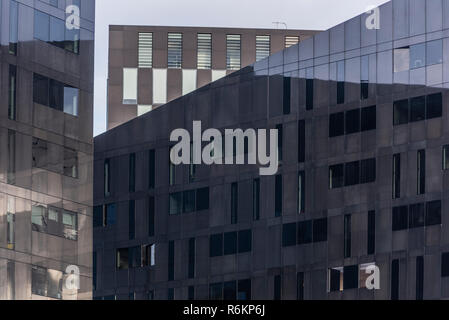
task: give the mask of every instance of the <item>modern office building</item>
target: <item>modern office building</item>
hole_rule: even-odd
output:
[[[392,0],[371,13],[363,14],[244,68],[97,137],[95,141],[94,184],[94,297],[100,299],[336,299],[449,299],[449,0]],[[258,165],[172,165],[169,159],[169,151],[175,143],[169,141],[173,129],[184,128],[192,134],[193,121],[202,121],[202,129],[278,129],[280,164],[277,175],[261,177]],[[379,267],[378,289],[367,289],[367,269]],[[377,17],[381,23],[376,30]]]
[[[92,239],[93,141],[92,137],[93,103],[93,73],[95,0],[61,0],[25,1],[1,0],[0,5],[0,36],[1,40],[0,59],[0,235],[0,300],[57,299],[90,299],[92,295]],[[79,270],[79,285],[76,274]]]
[[[186,27],[139,26],[110,26],[109,35],[109,75],[108,84],[107,129],[113,128],[196,89],[255,62],[313,35],[315,31],[289,30]]]

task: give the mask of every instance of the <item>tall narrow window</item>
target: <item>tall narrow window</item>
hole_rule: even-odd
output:
[[[195,265],[196,247],[195,238],[190,238],[189,240],[188,267],[188,275],[189,279],[193,279],[195,276]]]
[[[212,67],[212,35],[210,34],[203,34],[199,33],[198,35],[197,44],[197,68],[200,69],[211,69]]]
[[[110,163],[110,159],[106,159],[104,163],[104,193],[105,197],[109,197],[111,194],[111,188],[110,190],[111,184],[111,178],[110,174],[111,172]]]
[[[154,197],[149,197],[148,202],[148,236],[150,237],[154,237],[155,233],[155,202]]]
[[[174,280],[175,258],[175,245],[174,241],[169,241],[168,256],[168,281],[172,281]]]
[[[301,214],[305,212],[305,189],[306,191],[305,182],[305,173],[304,171],[300,171],[298,175],[298,213]]]
[[[149,189],[154,189],[155,187],[155,150],[150,150],[149,153]]]
[[[237,224],[238,220],[238,183],[232,183],[231,188],[231,224]]]
[[[298,272],[297,275],[297,300],[304,300],[304,272]]]
[[[305,161],[305,120],[300,120],[298,123],[298,162],[300,163],[304,163]]]
[[[425,150],[419,150],[417,154],[417,193],[418,195],[423,194],[425,193],[426,167],[426,161]]]
[[[227,35],[226,45],[227,55],[227,69],[230,70],[239,70],[241,67],[241,36],[239,35]]]
[[[18,33],[18,3],[15,1],[10,1],[9,23],[9,53],[13,55],[17,55]]]
[[[123,68],[123,104],[137,104],[138,86],[138,69],[136,68]]]
[[[359,184],[360,180],[360,164],[359,160],[354,162],[350,162],[345,164],[345,170],[344,174],[345,178],[345,186],[351,186]]]
[[[11,120],[16,120],[16,104],[17,104],[16,100],[17,92],[16,93],[17,87],[17,67],[14,65],[9,65],[9,73],[8,104],[8,118]]]
[[[449,145],[445,145],[444,147],[443,145],[442,163],[443,161],[442,166],[443,170],[449,170]]]
[[[143,32],[139,33],[138,46],[138,64],[139,68],[152,68],[153,45],[153,33],[141,33]]]
[[[281,300],[281,294],[282,288],[281,281],[281,277],[280,275],[276,275],[274,278],[274,300]]]
[[[284,82],[283,89],[283,114],[286,115],[290,114],[291,108],[291,78],[289,77],[284,77],[283,84]]]
[[[345,100],[345,60],[337,62],[337,104],[343,104]]]
[[[278,158],[279,162],[282,162],[283,158],[283,126],[282,124],[278,124],[277,126],[276,124],[276,129],[278,132]]]
[[[136,166],[136,155],[137,154],[133,153],[129,155],[129,192],[135,192]]]
[[[6,265],[7,273],[7,295],[6,299],[10,301],[15,300],[15,262],[13,261],[7,261],[7,267]]]
[[[399,261],[400,260],[396,259],[392,261],[391,270],[391,300],[399,300]]]
[[[170,147],[169,158],[169,185],[171,186],[175,185],[176,181],[176,167],[172,162],[170,157],[171,149]]]
[[[168,68],[172,68],[179,69],[182,67],[182,57],[183,43],[182,45],[183,38],[182,33],[168,33]]]
[[[16,163],[16,136],[15,131],[9,130],[8,130],[8,162],[7,183],[9,184],[13,184],[15,183]]]
[[[306,71],[306,110],[312,110],[314,105],[314,73],[313,68],[308,68]]]
[[[376,236],[375,238],[376,228],[376,222],[375,211],[370,211],[368,214],[368,228],[367,255],[371,255],[375,253],[375,242]]]
[[[449,252],[443,252],[441,256],[441,277],[447,278],[448,276],[449,278]]]
[[[299,43],[299,36],[285,36],[284,41],[285,42],[284,44],[285,48],[289,48],[291,46],[295,45]]]
[[[195,300],[195,287],[193,286],[189,286],[188,289],[188,300],[192,301]]]
[[[135,239],[135,234],[136,224],[135,226],[136,219],[135,200],[130,200],[129,203],[129,239],[131,240]]]
[[[361,100],[363,100],[368,99],[369,93],[369,56],[362,56],[361,59]]]
[[[15,214],[10,212],[9,212],[7,214],[7,248],[11,250],[14,250],[15,244]]]
[[[424,257],[419,255],[416,259],[416,300],[423,300],[424,282]]]
[[[337,164],[339,165],[334,165],[329,167],[329,189],[333,189],[340,188],[344,186],[344,165],[342,164]]]
[[[256,221],[260,220],[260,179],[258,178],[253,180],[253,220]]]
[[[78,178],[78,155],[77,151],[69,148],[64,148],[64,155],[63,170],[63,174],[68,177],[74,178]]]
[[[275,180],[275,217],[279,217],[282,216],[283,206],[283,196],[282,175],[276,175]]]
[[[351,242],[352,238],[351,233],[351,215],[345,215],[344,218],[344,258],[348,258],[351,257]]]
[[[194,153],[193,142],[191,142],[190,147],[190,156],[189,173],[189,181],[190,183],[194,182],[195,178],[196,170],[196,166],[194,163]]]
[[[393,171],[392,185],[393,199],[401,198],[400,197],[400,192],[401,172],[401,158],[400,154],[396,154],[394,155],[393,156],[393,168],[392,173]]]
[[[271,46],[270,43],[270,36],[268,35],[257,35],[256,38],[256,61],[259,61],[264,59],[270,55]]]

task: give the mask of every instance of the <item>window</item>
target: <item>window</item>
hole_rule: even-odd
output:
[[[8,151],[8,164],[7,179],[7,183],[9,184],[13,184],[15,183],[16,163],[16,132],[8,129],[8,139],[7,143]]]
[[[193,279],[195,276],[195,267],[196,247],[196,243],[195,238],[190,238],[189,241],[188,261],[188,277],[189,279]]]
[[[123,248],[121,249],[117,249],[116,252],[116,268],[119,270],[125,270],[129,268],[129,261],[128,252],[129,252],[128,248]]]
[[[447,253],[442,253],[441,262],[441,277],[449,277],[449,252],[445,252]]]
[[[123,104],[137,104],[138,78],[138,69],[134,68],[123,68]]]
[[[194,190],[183,191],[183,213],[190,213],[195,211],[195,205],[196,191]]]
[[[278,132],[278,158],[279,162],[282,162],[283,156],[283,126],[282,124],[278,124],[277,126],[276,124],[276,129]]]
[[[297,300],[304,300],[304,272],[298,272],[297,275]]]
[[[345,126],[344,121],[345,116],[344,112],[339,112],[341,113],[335,113],[330,115],[329,120],[329,137],[335,137],[339,136],[344,135],[345,130]]]
[[[144,33],[140,32],[138,36],[138,64],[139,68],[152,68],[153,42],[153,33]]]
[[[352,235],[351,228],[351,215],[345,215],[344,218],[344,258],[350,258],[351,256],[351,242],[352,238],[351,233]]]
[[[168,281],[173,281],[175,277],[174,278],[175,268],[175,245],[174,241],[169,241],[168,250]]]
[[[361,100],[363,100],[368,99],[369,93],[369,56],[362,56],[361,59]]]
[[[169,185],[171,186],[175,185],[176,181],[176,166],[172,163],[170,155],[171,151],[171,149],[170,147],[169,154]]]
[[[360,183],[362,184],[375,182],[376,180],[376,159],[374,158],[372,159],[362,160],[360,164]]]
[[[323,218],[323,219],[314,220],[313,223],[313,242],[320,242],[327,241],[327,218]]]
[[[129,192],[135,192],[135,181],[136,175],[135,177],[136,165],[136,154],[134,153],[130,154],[129,155],[129,170],[128,174],[129,178]]]
[[[274,275],[274,300],[281,300],[281,296],[282,288],[281,280],[282,280],[280,275],[276,275],[275,277]]]
[[[50,16],[50,26],[49,43],[53,45],[61,48],[65,48],[65,24],[63,20]]]
[[[195,300],[195,287],[193,286],[189,286],[188,289],[188,300],[191,301]]]
[[[287,224],[283,225],[282,240],[282,246],[284,247],[295,246],[297,241],[296,240],[296,223],[289,223],[291,224]]]
[[[345,116],[345,124],[346,126],[345,133],[348,134],[356,133],[360,131],[360,109],[356,109],[352,110],[346,111]]]
[[[408,206],[401,206],[399,207],[395,207],[393,208],[392,217],[392,230],[395,231],[404,230],[408,228]]]
[[[232,255],[237,253],[237,232],[227,232],[229,233],[224,233],[224,255]]]
[[[310,221],[306,221],[298,222],[298,239],[297,244],[300,245],[311,243],[312,243],[313,237],[313,231],[312,233],[313,225],[313,220],[308,220]]]
[[[155,201],[154,197],[150,196],[148,199],[148,236],[150,237],[154,237],[155,233]]]
[[[343,104],[345,101],[345,60],[337,62],[337,104]]]
[[[343,291],[343,268],[330,268],[328,274],[329,292]]]
[[[247,280],[239,280],[238,283],[237,299],[240,300],[251,300],[251,280],[249,279],[245,279]]]
[[[394,58],[394,71],[395,73],[409,70],[410,64],[410,47],[402,47],[404,48],[400,48],[394,49],[394,54],[393,52]]]
[[[255,221],[260,220],[260,180],[259,178],[253,180],[253,220]]]
[[[35,10],[34,13],[34,38],[37,39],[47,42],[49,41],[49,15],[40,11]]]
[[[302,171],[298,173],[298,213],[300,214],[305,212],[305,193],[306,189],[305,182],[305,173],[306,172]]]
[[[111,195],[111,191],[110,187],[111,183],[111,178],[110,171],[111,173],[110,163],[110,159],[106,159],[104,163],[104,195],[105,197],[109,197]]]
[[[63,174],[68,177],[74,178],[78,178],[78,155],[76,150],[73,150],[68,148],[64,148],[64,157],[63,170]]]
[[[443,170],[448,170],[449,168],[449,145],[445,145],[444,147],[443,145],[443,156],[442,154],[443,162]]]
[[[49,80],[48,78],[35,73],[33,76],[33,101],[36,103],[43,105],[49,106]]]
[[[429,202],[426,203],[426,226],[439,225],[441,224],[441,202],[442,201],[438,200],[437,201],[433,201]]]
[[[361,109],[361,131],[365,131],[374,130],[376,129],[376,121],[377,123],[376,116],[377,118],[376,111],[376,106],[369,106],[371,107],[366,107]]]
[[[417,194],[420,195],[425,193],[426,177],[426,159],[425,150],[419,150],[417,153]]]
[[[345,179],[345,186],[351,186],[359,184],[360,180],[360,164],[359,160],[354,162],[346,163],[345,166],[345,175],[344,173]]]
[[[236,281],[228,281],[223,284],[223,299],[226,301],[232,301],[237,299],[236,294],[236,289],[237,291],[236,284],[237,286]]]
[[[344,183],[344,167],[343,163],[338,165],[334,165],[329,167],[329,189],[334,189],[338,188],[343,187]]]
[[[278,217],[282,216],[283,206],[283,186],[282,175],[276,175],[275,180],[275,217]]]
[[[31,288],[32,294],[51,298],[56,299],[62,299],[62,291],[63,273],[60,271],[49,269],[44,268],[36,266],[32,266],[31,271]]]
[[[359,269],[357,265],[352,265],[354,266],[345,266],[343,269],[343,289],[345,290],[358,288],[358,277]]]
[[[223,298],[223,283],[217,283],[215,284],[210,284],[209,289],[209,300],[222,300]]]
[[[183,35],[180,33],[168,33],[168,68],[172,68],[179,69],[182,67],[182,58],[183,43],[182,45],[183,39]]]
[[[284,77],[283,80],[283,114],[286,115],[290,114],[291,106],[290,107],[291,101],[291,78],[289,77]]]
[[[135,200],[130,200],[129,203],[129,210],[128,214],[129,218],[129,225],[128,223],[129,231],[129,239],[131,240],[135,239],[136,225],[136,215],[135,204]]]
[[[391,290],[391,300],[399,300],[399,261],[400,260],[396,259],[392,261],[391,268],[391,286],[390,284]]]
[[[155,254],[156,246],[157,245],[154,244],[150,245],[142,245],[141,248],[141,267],[148,267],[155,266]]]
[[[7,212],[7,236],[6,234],[7,242],[7,248],[11,250],[13,250],[15,246],[15,214],[10,212]]]
[[[416,97],[411,99],[410,102],[410,122],[413,122],[425,120],[426,114],[425,115],[426,103],[426,99],[425,95],[420,97]]]
[[[9,53],[13,55],[17,55],[18,33],[18,3],[15,1],[10,1],[9,23]]]
[[[102,227],[104,226],[103,218],[104,216],[103,210],[103,206],[99,205],[100,206],[94,206],[93,209],[93,228]]]
[[[394,126],[399,125],[406,124],[408,123],[409,115],[409,100],[402,100],[398,101],[395,101],[393,105],[393,110],[394,114],[393,116]]]
[[[236,183],[232,183],[231,188],[231,224],[237,224],[238,220],[238,184]]]
[[[253,231],[249,230],[238,231],[238,253],[242,253],[251,252],[252,248],[252,232]]]
[[[78,237],[78,229],[77,214],[78,213],[65,210],[63,210],[62,216],[63,232],[63,236],[68,239],[76,241]]]
[[[425,43],[421,43],[416,45],[410,46],[410,64],[409,66],[410,70],[420,68],[425,66],[426,62],[426,47]]]
[[[309,68],[307,69],[306,70],[306,110],[312,110],[314,105],[314,72],[313,68]]]
[[[436,64],[442,64],[443,62],[443,45],[442,40],[437,40],[433,41],[427,42],[427,57],[426,61],[428,66]]]
[[[105,216],[104,218],[105,226],[110,226],[115,225],[116,221],[116,204],[109,204],[105,206]]]
[[[426,101],[426,118],[428,119],[437,118],[442,116],[442,96],[441,92],[436,94],[428,95]]]
[[[230,70],[239,70],[241,67],[241,36],[239,35],[227,35],[226,44],[227,56],[227,69]]]
[[[216,234],[210,236],[210,257],[215,257],[222,256],[223,254],[223,234]]]
[[[376,220],[375,211],[372,211],[368,212],[368,233],[367,250],[367,254],[370,255],[375,254],[376,231]]]
[[[212,35],[210,34],[203,34],[199,33],[198,35],[197,42],[197,68],[200,69],[211,69],[212,67]]]
[[[285,36],[284,40],[285,44],[285,48],[288,48],[299,43],[299,36]]]
[[[8,98],[8,119],[12,120],[16,120],[16,107],[17,101],[16,103],[17,89],[17,67],[14,65],[9,65],[9,77]]]
[[[416,228],[423,227],[425,224],[425,207],[424,203],[417,203],[419,204],[414,204],[409,206],[409,228]]]
[[[154,189],[155,187],[155,150],[150,150],[149,153],[149,189]]]
[[[270,40],[270,36],[268,35],[257,35],[256,38],[256,61],[258,61],[262,60],[266,58],[270,55],[270,47],[271,49]]]
[[[304,163],[305,161],[305,120],[300,120],[298,123],[298,162],[300,163]]]
[[[190,145],[190,156],[189,173],[189,183],[190,183],[194,182],[195,178],[196,170],[196,166],[194,163],[194,153],[193,142],[191,142]]]
[[[401,176],[401,158],[400,154],[397,154],[393,155],[393,168],[392,173],[393,171],[392,178],[392,187],[393,199],[397,199],[400,198],[400,194]]]
[[[176,193],[170,194],[169,199],[169,214],[172,215],[182,214],[183,204],[183,194],[182,192],[178,192]]]
[[[196,201],[197,211],[208,210],[209,208],[209,188],[201,188],[203,189],[198,189],[196,192]]]

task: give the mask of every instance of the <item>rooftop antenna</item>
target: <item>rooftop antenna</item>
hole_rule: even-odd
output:
[[[284,29],[288,29],[288,27],[286,23],[285,22],[277,21],[275,22],[271,22],[274,24],[276,24],[276,28],[279,29],[279,25],[282,25],[286,28]]]

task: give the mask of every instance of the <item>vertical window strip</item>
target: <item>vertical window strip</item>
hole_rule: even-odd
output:
[[[200,69],[211,69],[212,67],[212,35],[210,34],[198,34],[197,43],[197,68]]]
[[[153,33],[139,33],[138,54],[138,64],[139,68],[152,68],[153,52]]]
[[[178,69],[182,68],[182,51],[183,47],[182,44],[183,38],[182,33],[168,33],[168,68],[173,68]]]
[[[230,70],[239,70],[241,67],[241,36],[239,35],[227,35],[227,69]]]
[[[270,36],[268,35],[260,35],[256,36],[256,61],[258,61],[262,60],[266,58],[270,55],[271,41]]]

